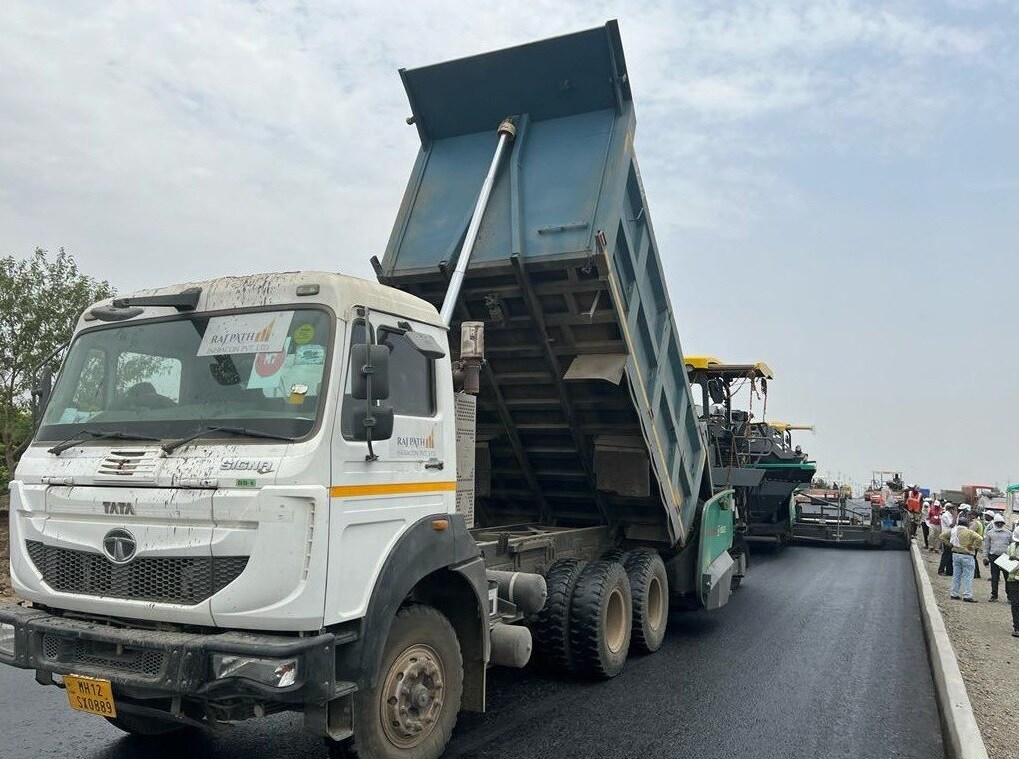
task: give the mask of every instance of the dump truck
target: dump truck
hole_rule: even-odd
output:
[[[152,289],[101,301],[82,314],[53,386],[45,372],[38,388],[41,421],[11,483],[11,565],[14,590],[27,602],[0,608],[0,662],[35,671],[37,683],[65,688],[70,707],[104,717],[127,733],[149,735],[296,710],[336,755],[422,759],[442,754],[460,710],[483,711],[489,666],[524,667],[533,652],[555,671],[603,679],[621,672],[630,652],[654,652],[663,642],[671,603],[713,609],[728,602],[732,578],[732,490],[715,491],[633,147],[634,106],[618,28],[612,21],[602,28],[401,73],[421,145],[383,260],[373,259],[379,282],[314,271],[232,277]]]

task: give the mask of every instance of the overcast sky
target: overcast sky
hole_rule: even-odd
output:
[[[984,0],[657,2],[530,1],[526,3],[410,2],[58,2],[5,0],[0,7],[0,247],[4,254],[66,246],[87,273],[111,280],[121,291],[229,274],[320,268],[371,277],[367,259],[384,248],[418,145],[397,70],[592,27],[618,17],[637,110],[636,147],[685,351],[734,361],[765,360],[775,369],[768,417],[818,425],[802,442],[826,472],[863,482],[872,468],[900,468],[908,479],[939,486],[1019,480],[1019,2]]]

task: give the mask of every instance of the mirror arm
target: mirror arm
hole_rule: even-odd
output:
[[[366,408],[364,421],[368,451],[365,458],[365,462],[373,462],[379,460],[373,449],[372,430],[375,420],[371,413],[372,405],[372,377],[374,370],[371,355],[371,348],[367,352],[367,362],[361,369],[366,379]],[[375,344],[370,322],[370,311],[367,307],[363,310],[366,327],[366,333],[370,347]]]

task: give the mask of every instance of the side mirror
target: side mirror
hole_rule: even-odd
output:
[[[350,417],[350,427],[352,436],[355,441],[363,442],[369,440],[369,430],[371,440],[375,441],[386,440],[392,437],[394,422],[394,409],[390,406],[381,404],[370,408],[369,413],[359,406],[354,409]]]
[[[40,371],[31,392],[32,396],[33,423],[35,427],[39,426],[52,392],[53,380],[53,372],[49,366],[44,366]]]
[[[387,399],[389,395],[389,347],[378,345],[358,344],[352,346],[350,355],[351,369],[351,394],[354,399],[365,400],[369,399],[368,385],[369,377],[371,382],[371,389],[370,396],[371,400],[378,400]],[[373,439],[379,439],[373,433]]]
[[[708,381],[708,390],[711,400],[715,403],[721,404],[725,402],[725,396],[724,387],[722,381],[716,378]]]

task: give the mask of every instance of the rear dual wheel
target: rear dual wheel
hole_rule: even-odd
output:
[[[668,580],[664,563],[656,551],[646,548],[640,548],[627,553],[623,565],[629,580],[632,602],[632,624],[631,647],[635,652],[652,653],[660,648],[664,640],[668,619],[669,603]]]
[[[575,559],[565,559],[554,562],[546,575],[547,596],[545,604],[530,626],[534,642],[535,660],[554,670],[568,672],[573,670],[573,660],[570,637],[571,604],[578,580],[587,565],[586,561]]]
[[[632,599],[629,579],[623,566],[617,562],[600,560],[589,563],[580,575],[572,599],[570,613],[570,643],[573,659],[573,668],[578,674],[599,679],[611,678],[618,674],[625,664],[630,643],[632,627]]]

